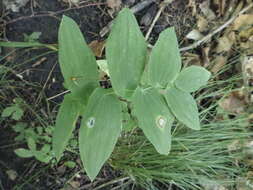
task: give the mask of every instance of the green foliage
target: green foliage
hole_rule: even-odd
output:
[[[41,36],[41,32],[34,32],[30,34],[31,35],[24,34],[24,41],[29,42],[37,42],[40,36]]]
[[[21,100],[17,98],[18,99],[14,99],[14,104],[13,104],[10,106],[4,109],[1,115],[1,117],[10,117],[14,120],[18,120],[17,121],[21,119],[24,113],[24,111],[21,106],[22,102],[22,100]]]
[[[20,149],[16,149],[15,152],[18,156],[24,158],[28,158],[33,157],[33,153],[29,150],[22,148],[18,148]]]
[[[165,97],[168,104],[171,110],[176,117],[177,119],[190,128],[197,130],[201,129],[200,128],[199,116],[198,111],[197,105],[195,101],[192,96],[188,93],[180,90],[174,87],[173,87],[166,89]]]
[[[71,161],[67,161],[63,164],[66,166],[68,166],[66,167],[73,169],[71,168],[75,168],[76,164],[75,162]]]
[[[170,28],[161,33],[160,37],[152,51],[149,60],[147,60],[147,50],[146,43],[135,18],[129,9],[123,9],[119,14],[115,21],[106,45],[106,59],[98,63],[100,68],[109,74],[112,85],[112,89],[104,89],[99,87],[98,72],[95,58],[88,47],[76,23],[71,19],[65,16],[63,17],[59,31],[59,60],[61,69],[65,82],[65,87],[69,89],[71,93],[66,95],[58,113],[53,139],[53,151],[58,161],[61,157],[62,153],[66,147],[79,116],[82,116],[81,125],[79,132],[79,149],[83,165],[90,179],[93,180],[112,152],[122,129],[126,130],[131,130],[137,125],[142,129],[145,135],[159,153],[167,155],[171,148],[171,130],[174,119],[174,115],[180,121],[192,129],[200,129],[197,105],[193,98],[187,91],[191,92],[202,86],[206,83],[210,76],[209,72],[202,68],[193,68],[185,69],[180,74],[181,62],[176,36],[174,29]],[[189,88],[185,87],[188,81],[192,81]],[[198,71],[197,77],[193,72]]]
[[[97,175],[99,171],[105,162],[109,157],[113,150],[121,131],[121,124],[122,118],[121,109],[121,105],[119,101],[112,91],[100,88],[97,88],[92,94],[89,100],[86,111],[84,112],[82,122],[81,128],[79,134],[79,146],[81,158],[84,164],[84,167],[90,179],[93,180]]]
[[[43,128],[39,126],[34,129],[30,127],[28,127],[26,123],[18,123],[12,127],[14,131],[19,134],[15,137],[15,141],[19,142],[23,142],[25,141],[28,147],[28,149],[20,148],[16,149],[15,152],[19,157],[27,158],[31,157],[35,157],[38,160],[42,162],[47,163],[53,158],[53,153],[51,147],[52,135],[52,131],[53,127],[51,126],[47,126],[47,128]]]
[[[160,34],[159,38],[152,50],[149,61],[148,66],[148,70],[149,84],[150,84],[155,87],[162,87],[160,88],[166,87],[167,84],[173,82],[179,73],[181,68],[181,59],[178,46],[177,39],[174,29],[175,28],[169,28]]]
[[[91,51],[86,44],[81,32],[79,29],[77,24],[71,19],[65,16],[64,16],[61,23],[59,31],[59,60],[61,71],[63,75],[65,83],[66,88],[71,89],[72,94],[86,102],[93,89],[98,85],[98,73],[97,69],[96,60]]]
[[[139,126],[143,131],[145,135],[154,146],[159,153],[167,155],[169,153],[171,146],[171,128],[174,118],[164,100],[162,96],[158,93],[156,89],[152,88],[142,89],[138,88],[133,96],[134,114],[138,118]]]
[[[29,149],[20,148],[15,150],[15,153],[20,157],[26,158],[33,157],[33,156],[38,160],[45,163],[48,163],[53,157],[51,153],[51,146],[48,144],[44,144],[40,150],[37,149],[37,146],[35,140],[32,138],[28,138],[27,140],[27,144]]]
[[[192,130],[188,130],[178,125],[172,136],[173,139],[171,148],[170,155],[166,156],[156,153],[151,143],[147,141],[145,137],[140,133],[136,133],[119,139],[119,144],[114,151],[109,164],[114,165],[114,169],[122,171],[126,175],[134,179],[134,183],[145,187],[136,189],[150,189],[151,182],[156,185],[158,190],[162,187],[158,184],[163,184],[169,188],[172,183],[181,189],[190,190],[201,190],[206,189],[207,182],[224,186],[220,189],[233,189],[238,182],[238,178],[248,175],[245,166],[239,166],[238,161],[242,160],[245,156],[242,152],[244,142],[250,139],[251,133],[246,129],[249,125],[247,117],[243,116],[232,119],[211,121],[209,124],[203,124],[200,131]],[[206,113],[206,115],[201,117],[205,120],[210,120],[210,113]],[[232,147],[237,150],[232,151],[227,147]],[[213,188],[217,187],[215,184]]]
[[[80,113],[80,111],[78,108],[78,101],[73,100],[71,96],[70,95],[66,95],[62,103],[57,116],[56,121],[56,125],[53,134],[53,148],[56,159],[59,160],[68,143],[68,142],[75,127],[75,124],[77,120]]]
[[[47,126],[47,128],[44,128],[40,126],[38,126],[34,128],[29,127],[26,123],[20,122],[17,123],[17,124],[12,127],[12,128],[17,134],[16,138],[15,136],[15,141],[20,142],[25,141],[29,138],[35,139],[34,140],[38,143],[51,143],[52,139],[51,137],[53,129],[53,127],[51,126]]]
[[[147,46],[144,38],[139,28],[136,20],[133,14],[130,13],[128,9],[123,9],[119,14],[114,24],[106,45],[106,56],[108,63],[109,71],[111,78],[113,88],[116,94],[123,97],[127,99],[132,95],[134,91],[137,87],[141,78],[145,64],[147,51]]]
[[[129,113],[129,107],[127,103],[125,102],[121,102],[122,104],[122,130],[126,132],[130,132],[131,131],[135,128],[136,128],[138,124],[137,121],[133,115]]]
[[[175,82],[177,88],[178,88],[183,91],[189,92],[193,92],[197,90],[206,84],[210,77],[211,73],[202,67],[196,66],[191,66],[187,68],[182,70]]]
[[[1,116],[4,117],[10,117],[15,120],[20,120],[23,115],[23,111],[20,107],[16,105],[13,105],[4,109]]]

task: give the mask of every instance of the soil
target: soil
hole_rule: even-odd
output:
[[[104,26],[112,19],[109,14],[105,1],[84,1],[77,7],[73,5],[69,7],[68,3],[64,3],[59,0],[47,0],[39,1],[33,0],[33,2],[37,2],[37,6],[32,8],[30,2],[17,13],[3,10],[6,15],[0,18],[0,24],[4,23],[2,39],[12,41],[24,41],[24,34],[28,35],[34,32],[41,32],[39,39],[40,42],[53,44],[57,43],[57,35],[60,21],[63,14],[73,18],[78,24],[88,44],[94,40],[105,40],[105,38],[100,37],[99,33]],[[18,184],[25,184],[21,189],[60,189],[75,171],[70,170],[60,175],[55,168],[45,167],[46,165],[39,163],[32,159],[22,159],[16,156],[12,151],[21,145],[15,145],[14,139],[15,135],[11,128],[11,123],[2,122],[0,132],[0,189],[10,190]],[[26,52],[17,50],[12,61],[15,64],[21,64],[14,72],[21,73],[24,81],[30,82],[37,85],[37,88],[26,87],[25,84],[23,89],[17,92],[30,104],[35,105],[38,110],[46,104],[37,105],[36,101],[39,93],[43,90],[43,97],[48,98],[60,93],[65,90],[62,85],[63,81],[59,68],[57,54],[46,49],[27,49]],[[170,26],[175,26],[179,38],[184,44],[184,37],[191,29],[195,21],[191,16],[191,10],[187,5],[188,2],[184,0],[178,0],[167,7],[155,26],[150,38],[150,42],[154,43],[161,31]],[[92,187],[115,178],[120,174],[106,167],[101,173],[98,180],[91,185],[85,176],[80,181],[80,186],[84,186],[84,189],[92,189]],[[152,15],[149,19],[153,19],[158,9],[158,2],[146,8],[142,11],[136,14],[138,21],[142,24],[141,28],[144,34],[150,26],[145,24],[143,17],[148,13]],[[61,102],[62,95],[50,101],[50,109],[56,109],[57,103]],[[6,171],[11,169],[18,173],[16,180],[12,180],[6,175]],[[12,79],[22,82],[17,76],[11,74]],[[24,120],[31,121],[32,117],[28,115]],[[3,50],[3,55],[11,50],[7,48]],[[37,67],[33,65],[44,59]],[[10,102],[15,95],[10,93]],[[126,0],[122,2],[128,5],[129,1]],[[139,3],[137,0],[132,2]],[[36,56],[40,56],[33,60]]]

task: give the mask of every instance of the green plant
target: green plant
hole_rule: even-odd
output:
[[[40,36],[41,36],[41,32],[34,32],[29,35],[25,34],[24,35],[24,41],[27,42],[37,42]]]
[[[85,42],[81,32],[75,22],[64,15],[59,30],[59,60],[66,87],[72,93],[65,95],[57,116],[55,129],[53,135],[53,151],[58,161],[59,160],[75,127],[78,117],[82,116],[81,126],[79,132],[79,148],[82,162],[89,177],[92,181],[96,177],[99,171],[112,152],[124,125],[122,121],[126,119],[128,124],[137,122],[139,127],[142,129],[145,135],[159,153],[167,155],[171,148],[171,128],[174,121],[174,116],[181,122],[190,128],[200,130],[200,125],[197,105],[190,93],[197,90],[207,82],[211,74],[202,67],[193,66],[183,69],[180,73],[181,67],[181,60],[176,36],[173,28],[170,28],[161,33],[149,57],[147,54],[147,45],[143,36],[139,28],[136,20],[130,10],[124,8],[119,14],[115,21],[110,35],[107,41],[106,50],[106,59],[113,89],[104,89],[99,86],[98,72],[95,58]]]
[[[16,149],[15,152],[19,157],[27,158],[31,157],[35,157],[38,160],[42,162],[47,163],[53,158],[53,155],[51,145],[52,137],[51,139],[53,127],[51,126],[47,126],[44,130],[44,128],[39,126],[34,128],[28,127],[26,123],[22,123],[20,122],[18,123],[12,127],[14,131],[18,134],[15,138],[16,143],[17,142],[26,142],[28,146],[28,149],[20,148]],[[39,146],[41,148],[38,148],[38,144]]]
[[[28,138],[27,140],[27,144],[29,149],[20,148],[15,150],[15,153],[20,157],[26,158],[33,157],[33,156],[38,160],[42,162],[48,163],[52,158],[51,150],[51,146],[48,144],[44,144],[42,148],[39,151],[36,144],[36,143],[33,138]]]
[[[15,98],[13,102],[15,103],[10,106],[5,108],[2,113],[1,116],[2,117],[10,117],[14,120],[20,120],[22,117],[24,113],[24,110],[22,108],[22,99],[18,98]]]
[[[191,130],[183,126],[182,123],[176,123],[172,131],[172,147],[169,156],[156,154],[152,144],[146,140],[142,133],[138,130],[123,135],[119,140],[109,161],[110,166],[128,176],[132,179],[133,183],[143,186],[146,189],[156,189],[152,186],[157,186],[157,189],[161,189],[161,185],[170,189],[172,184],[184,190],[222,189],[234,189],[238,183],[238,179],[242,178],[249,182],[248,184],[252,184],[252,176],[248,175],[249,169],[245,164],[246,152],[245,142],[250,141],[251,135],[249,128],[252,124],[249,121],[249,115],[247,113],[231,117],[230,113],[223,110],[219,107],[219,100],[223,100],[229,94],[233,91],[239,90],[237,84],[242,80],[241,76],[235,75],[226,80],[222,79],[214,80],[228,72],[235,65],[228,62],[222,72],[212,77],[212,81],[202,90],[198,92],[197,102],[202,102],[201,106],[200,119],[203,122],[201,126],[201,130]]]

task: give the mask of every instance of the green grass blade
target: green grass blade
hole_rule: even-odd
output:
[[[57,49],[56,45],[52,44],[45,44],[37,42],[4,42],[0,41],[0,47],[9,47],[20,48],[35,47],[44,47],[57,51]]]

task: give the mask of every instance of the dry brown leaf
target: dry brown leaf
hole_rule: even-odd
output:
[[[78,189],[80,186],[80,182],[78,181],[70,181],[69,183],[73,188]]]
[[[228,145],[228,151],[230,152],[238,150],[242,147],[242,145],[239,140],[234,140],[233,142]]]
[[[253,101],[252,89],[253,85],[253,56],[244,56],[242,60],[242,72],[244,83],[245,90],[244,91],[246,99],[246,100],[248,103],[252,103]]]
[[[246,177],[237,177],[237,181],[236,179],[237,183],[236,186],[236,190],[252,190],[253,188],[253,183]],[[251,178],[252,180],[252,177]]]
[[[121,0],[107,0],[106,3],[107,1],[107,6],[110,8],[107,10],[109,14],[113,19],[114,17],[113,15],[120,10],[122,2]]]
[[[226,34],[228,38],[228,39],[234,43],[235,43],[236,39],[236,35],[234,31],[230,31],[227,33]]]
[[[224,110],[228,112],[236,114],[240,114],[244,112],[245,110],[246,104],[245,100],[244,93],[243,91],[237,91],[230,93],[228,96],[221,101],[219,102],[219,106]]]
[[[197,27],[200,32],[206,31],[208,28],[208,21],[203,17],[198,15],[197,18]]]
[[[219,16],[223,16],[225,11],[226,0],[214,0],[213,4],[214,3],[218,8],[218,12],[217,10]]]
[[[197,14],[197,10],[196,1],[194,0],[189,0],[188,7],[191,7],[192,9],[192,16],[195,16]]]
[[[104,47],[105,49],[105,41],[101,41],[96,40],[92,41],[89,45],[89,46],[93,52],[95,56],[100,58],[101,56],[102,58]]]
[[[242,65],[242,70],[244,79],[248,81],[244,81],[246,82],[248,86],[253,86],[253,84],[251,84],[249,80],[253,80],[253,56],[246,56],[243,58]]]
[[[214,63],[212,69],[211,67],[211,72],[215,74],[219,72],[225,65],[227,61],[227,57],[221,56],[216,56],[214,60],[213,61]]]
[[[229,190],[224,186],[215,181],[211,180],[203,180],[200,182],[203,187],[203,190]]]
[[[202,55],[203,65],[204,67],[208,67],[210,62],[209,56],[210,48],[211,47],[204,47],[206,48],[202,48]]]
[[[189,54],[188,52],[184,54],[184,64],[188,66],[193,65],[202,66],[200,56],[196,54],[190,53]]]
[[[112,9],[116,11],[120,9],[122,2],[121,0],[107,0],[106,3],[107,1],[107,6]]]
[[[234,42],[230,40],[227,36],[223,36],[219,38],[218,41],[218,45],[216,49],[216,52],[219,53],[224,52],[228,52],[231,48],[234,43]]]
[[[250,27],[250,28],[243,30],[239,33],[238,43],[239,43],[241,50],[242,51],[246,54],[250,55],[253,54],[253,27]]]
[[[203,38],[203,36],[198,30],[194,29],[193,30],[189,32],[186,36],[187,39],[196,40],[194,41],[199,40]]]
[[[245,30],[242,30],[239,34],[239,35],[242,40],[246,40],[251,38],[253,35],[253,27],[251,27]]]
[[[225,10],[226,0],[221,0],[219,6],[220,17],[221,16],[223,16],[225,12]]]
[[[233,31],[234,30],[238,30],[241,29],[246,26],[250,26],[253,25],[253,14],[243,14],[236,18],[232,26]]]
[[[199,6],[201,10],[201,12],[205,15],[208,20],[214,20],[216,17],[215,13],[210,9],[210,0],[206,0],[202,2]]]

